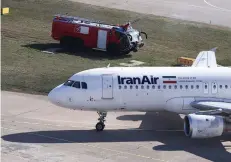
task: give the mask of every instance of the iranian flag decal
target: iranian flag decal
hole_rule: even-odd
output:
[[[163,80],[163,83],[166,84],[176,84],[177,83],[176,78],[176,76],[162,76]]]

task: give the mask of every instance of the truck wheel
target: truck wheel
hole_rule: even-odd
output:
[[[60,40],[60,44],[62,48],[67,49],[69,49],[71,44],[71,37],[62,37]]]
[[[131,51],[127,51],[122,53],[125,55],[131,53],[129,52]]]
[[[82,39],[78,38],[74,38],[74,41],[73,39],[75,49],[82,49],[84,46],[84,41]]]
[[[108,45],[107,50],[107,54],[111,56],[117,56],[121,54],[119,48],[119,46],[117,44],[113,43],[112,43]]]
[[[62,39],[61,37],[60,43],[61,47],[62,47],[67,50],[71,50],[71,51],[82,48],[84,44],[84,43],[81,39],[77,38],[69,37],[63,37]]]

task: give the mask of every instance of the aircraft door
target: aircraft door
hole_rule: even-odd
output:
[[[109,74],[110,75],[102,75],[102,98],[105,99],[112,99],[113,97],[113,76]]]
[[[218,90],[217,83],[216,82],[212,82],[211,86],[212,94],[216,94]]]

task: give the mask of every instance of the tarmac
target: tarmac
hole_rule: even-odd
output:
[[[47,96],[34,95],[19,93],[2,91],[1,120],[1,149],[2,161],[7,162],[36,162],[40,161],[47,162],[58,162],[62,161],[69,162],[118,162],[126,162],[130,161],[135,162],[147,162],[151,161],[158,162],[191,162],[200,161],[204,162],[211,161],[228,162],[231,158],[231,141],[230,134],[225,134],[220,137],[208,139],[191,139],[185,136],[182,130],[183,126],[182,116],[176,114],[165,112],[154,112],[150,113],[140,112],[114,112],[108,113],[106,120],[106,126],[103,132],[96,132],[95,127],[98,117],[97,112],[88,112],[75,110],[71,110],[55,106],[48,101]]]
[[[115,0],[76,0],[70,0],[73,1],[104,7],[132,11],[140,13],[157,15],[167,17],[178,19],[200,22],[208,24],[223,26],[231,28],[231,0]]]

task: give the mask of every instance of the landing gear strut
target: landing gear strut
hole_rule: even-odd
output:
[[[106,121],[105,118],[107,114],[106,112],[97,112],[99,116],[98,120],[100,121],[96,124],[96,130],[99,131],[103,131],[103,130],[105,126],[104,122]]]

